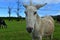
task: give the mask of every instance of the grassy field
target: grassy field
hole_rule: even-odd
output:
[[[30,34],[26,32],[26,22],[24,21],[22,21],[22,24],[19,20],[18,22],[16,21],[10,21],[6,20],[6,22],[8,26],[8,27],[9,28],[5,29],[6,28],[0,29],[0,40],[31,40],[31,35]],[[59,23],[55,23],[55,27],[54,36],[54,40],[60,40],[60,24]]]

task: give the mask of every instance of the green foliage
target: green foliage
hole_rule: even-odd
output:
[[[0,40],[32,40],[31,37],[31,36],[26,30],[26,24],[25,20],[23,21],[18,21],[18,22],[14,20],[12,21],[5,20],[7,25],[9,26],[7,27],[9,28],[5,29],[6,28],[0,29]],[[59,23],[55,23],[55,27],[54,36],[54,40],[60,40],[60,24]]]
[[[0,17],[0,19],[8,20],[10,21],[17,20],[15,21],[25,20],[25,18],[23,17]]]
[[[56,15],[58,16],[52,16],[54,20],[58,21],[59,23],[60,21],[60,15]]]

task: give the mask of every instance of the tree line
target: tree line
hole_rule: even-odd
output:
[[[25,20],[25,17],[0,17],[0,19],[8,20],[12,21],[10,20],[17,20],[17,21],[21,20]]]
[[[2,19],[7,20],[5,19],[10,20],[25,20],[25,17],[23,17],[19,16],[21,17],[0,17],[0,19]],[[56,15],[58,16],[52,16],[54,20],[58,21],[59,23],[60,21],[60,15]]]
[[[60,21],[60,15],[56,15],[58,16],[52,16],[54,20],[58,21],[59,23]]]

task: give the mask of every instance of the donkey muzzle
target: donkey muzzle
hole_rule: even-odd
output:
[[[33,29],[34,28],[28,27],[27,29],[28,33],[31,33]]]

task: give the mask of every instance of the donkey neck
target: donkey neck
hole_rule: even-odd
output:
[[[39,15],[37,13],[36,18],[36,20],[34,30],[35,30],[39,31],[41,23],[41,19]]]
[[[36,21],[34,26],[34,30],[33,34],[35,37],[39,37],[39,35],[40,25],[41,23],[39,15],[36,15]]]

